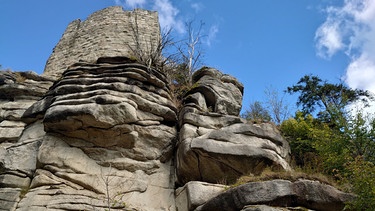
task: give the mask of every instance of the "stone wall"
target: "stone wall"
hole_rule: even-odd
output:
[[[105,57],[124,56],[132,58],[134,56],[132,49],[138,48],[145,53],[156,47],[160,39],[160,29],[157,12],[149,11],[138,9],[131,11],[124,11],[120,6],[114,6],[98,11],[89,16],[85,21],[75,20],[69,24],[62,37],[54,49],[45,66],[44,75],[50,76],[56,79],[60,77],[63,71],[73,64],[80,61],[90,62],[94,62],[100,57],[107,56]]]

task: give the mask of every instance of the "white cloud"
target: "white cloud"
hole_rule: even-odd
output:
[[[204,7],[204,5],[203,4],[199,2],[200,3],[193,3],[190,5],[192,9],[193,8],[195,11],[196,12],[197,12],[201,11]]]
[[[126,9],[131,8],[129,9],[133,9],[135,8],[144,6],[146,4],[146,0],[115,0],[115,3],[118,5],[120,5],[126,8]]]
[[[183,22],[179,19],[177,17],[179,10],[175,7],[172,4],[169,0],[155,0],[155,2],[153,8],[154,10],[158,11],[159,15],[159,21],[162,28],[171,28],[175,30],[179,33],[184,33],[185,31]]]
[[[207,37],[204,41],[204,42],[207,46],[211,46],[211,43],[215,40],[216,36],[219,31],[219,26],[217,25],[212,25],[209,30]]]
[[[179,10],[175,7],[173,5],[170,0],[114,0],[116,4],[116,5],[120,5],[124,7],[126,9],[131,9],[138,8],[151,9],[157,11],[158,11],[160,24],[162,29],[167,29],[171,28],[179,33],[183,33],[185,32],[184,23],[178,18]]]
[[[316,46],[318,51],[318,55],[321,57],[325,58],[329,58],[338,51],[344,48],[339,27],[339,24],[331,20],[327,20],[323,25],[319,27],[314,38],[318,41]]]
[[[316,32],[316,45],[318,55],[325,58],[329,58],[339,51],[345,52],[351,61],[347,68],[346,73],[344,78],[349,87],[369,90],[375,93],[375,0],[345,0],[343,6],[339,7],[331,7],[327,8],[327,20],[320,26]]]
[[[367,53],[362,53],[360,57],[356,59],[353,59],[349,66],[348,65],[347,71],[345,76],[345,80],[350,87],[369,90],[375,93],[375,61],[374,59],[370,59],[366,54]]]

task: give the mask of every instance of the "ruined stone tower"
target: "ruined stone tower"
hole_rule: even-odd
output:
[[[149,11],[140,9],[136,9],[132,11],[125,11],[119,6],[114,6],[96,12],[89,16],[85,21],[77,20],[72,21],[68,26],[59,42],[55,47],[45,66],[44,75],[58,78],[64,70],[71,65],[79,61],[90,62],[94,62],[100,57],[110,57],[117,56],[134,57],[132,49],[141,49],[146,52],[157,46],[160,39],[160,29],[157,12]]]

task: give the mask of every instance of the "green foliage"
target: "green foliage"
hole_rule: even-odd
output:
[[[297,166],[302,167],[313,169],[320,167],[320,161],[318,157],[318,152],[316,149],[316,144],[329,135],[329,130],[327,130],[318,122],[314,119],[312,115],[305,115],[301,112],[297,112],[295,118],[291,118],[285,121],[281,124],[280,129],[289,142],[291,148],[293,160]],[[312,171],[318,171],[317,169]]]
[[[370,119],[365,117],[363,113],[357,112],[355,116],[347,118],[348,119],[344,128],[343,135],[344,143],[352,158],[355,158],[359,156],[364,158],[367,162],[368,161],[375,163],[375,119]]]
[[[357,198],[353,201],[348,203],[346,207],[350,210],[366,211],[370,211],[374,210],[375,204],[375,167],[374,163],[366,161],[362,157],[358,156],[355,160],[346,164],[348,171],[345,178],[346,182],[352,184],[352,191],[357,194]]]
[[[374,164],[375,142],[375,120],[366,120],[361,112],[356,113],[356,115],[349,115],[341,116],[340,127],[331,128],[328,123],[322,122],[318,119],[314,119],[311,115],[305,115],[301,112],[297,112],[296,117],[283,122],[281,126],[281,130],[289,142],[291,147],[293,157],[296,161],[296,164],[304,170],[311,169],[315,172],[322,172],[331,176],[344,186],[350,186],[349,190],[356,194],[357,198],[348,204],[349,210],[372,210],[375,205],[375,168]]]

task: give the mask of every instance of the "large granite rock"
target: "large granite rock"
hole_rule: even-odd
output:
[[[177,119],[176,110],[172,102],[166,78],[161,72],[136,63],[127,63],[128,59],[124,58],[124,63],[118,62],[122,59],[118,57],[111,59],[99,59],[97,63],[77,63],[64,72],[61,79],[55,82],[43,99],[31,106],[23,116],[29,122],[37,121],[42,115],[45,133],[37,158],[38,166],[29,191],[19,203],[20,208],[46,207],[48,209],[87,209],[90,205],[96,209],[109,208],[107,201],[115,208],[133,208],[139,210],[165,210],[174,209],[174,192],[172,154],[177,133],[176,126]],[[73,204],[61,201],[79,196],[80,201]]]
[[[216,210],[237,211],[244,210],[248,211],[253,210],[281,210],[276,208],[258,209],[253,209],[250,207],[244,208],[248,205],[266,205],[280,207],[304,207],[308,209],[323,211],[342,211],[346,202],[354,198],[353,195],[342,192],[331,186],[323,184],[317,181],[304,180],[303,179],[293,182],[286,180],[275,180],[260,182],[251,182],[231,189],[218,195],[196,209],[196,211],[212,211]]]
[[[26,125],[21,119],[22,116],[26,109],[42,97],[47,91],[54,81],[49,78],[40,76],[33,72],[22,72],[0,71],[0,142],[16,142],[20,136]]]
[[[241,106],[243,86],[235,79],[221,73],[217,70],[209,68],[204,68],[194,74],[194,87],[186,96],[184,100],[184,106],[180,112],[179,119],[180,133],[176,158],[177,160],[177,171],[178,181],[181,185],[193,180],[215,183],[231,183],[244,174],[260,174],[264,168],[269,167],[286,170],[290,170],[289,162],[290,150],[289,145],[276,128],[270,124],[250,124],[238,116]]]
[[[52,84],[53,80],[49,78],[40,76],[33,72],[22,72],[0,71],[0,188],[0,207],[5,210],[14,210],[23,193],[28,189],[32,178],[36,168],[37,159],[36,159],[41,141],[44,134],[43,126],[41,122],[37,121],[29,125],[23,122],[22,116],[27,109],[44,95]]]
[[[208,111],[225,115],[231,115],[238,116],[240,112],[242,105],[243,85],[235,78],[229,75],[221,73],[221,72],[215,69],[207,67],[203,67],[203,68],[194,73],[192,80],[193,82],[193,88],[187,93],[187,97],[184,99],[186,107],[188,105],[195,106],[204,111]]]
[[[186,184],[182,187],[176,189],[176,207],[178,211],[190,211],[195,209],[199,206],[205,203],[223,192],[228,187],[224,185],[207,183],[203,182],[195,181],[191,181]]]

